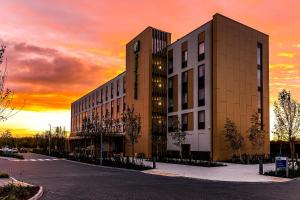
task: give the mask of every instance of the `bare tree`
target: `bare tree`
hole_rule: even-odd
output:
[[[6,47],[2,45],[0,48],[0,121],[4,121],[15,114],[16,114],[15,109],[12,105],[12,103],[14,95],[13,91],[9,89],[6,87],[7,71],[7,61],[4,62],[4,56],[6,48]]]
[[[251,120],[251,125],[249,129],[248,130],[248,138],[250,141],[254,149],[258,151],[262,150],[262,148],[264,144],[265,140],[265,136],[266,132],[263,129],[263,125],[261,122],[261,118],[260,120],[259,116],[257,112],[253,113],[250,120]]]
[[[226,121],[225,125],[224,123],[224,128],[223,133],[225,137],[225,139],[228,143],[229,148],[233,150],[233,151],[238,153],[240,160],[242,160],[241,153],[241,151],[244,145],[244,139],[242,135],[238,131],[236,126],[234,122],[227,118]]]
[[[173,122],[172,127],[173,125],[173,130],[170,134],[172,138],[173,142],[174,145],[178,147],[179,147],[180,157],[182,160],[182,144],[186,143],[185,142],[187,133],[186,133],[182,127],[182,126],[179,121],[180,120],[177,120]]]
[[[134,108],[134,106],[131,107],[127,106],[124,113],[123,114],[122,120],[124,124],[125,134],[126,138],[130,143],[132,147],[132,156],[134,157],[135,152],[134,151],[134,146],[138,141],[138,140],[141,135],[141,119],[140,114],[136,114]]]
[[[274,103],[275,122],[274,129],[273,133],[283,139],[288,141],[290,145],[290,151],[292,162],[294,163],[295,153],[295,142],[298,138],[299,140],[300,128],[300,104],[295,101],[295,100],[291,98],[291,94],[290,92],[283,89],[279,94],[278,98],[278,102]],[[294,171],[294,164],[292,166]]]

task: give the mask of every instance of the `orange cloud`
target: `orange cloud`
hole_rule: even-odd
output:
[[[206,2],[195,0],[190,0],[188,4],[184,1],[179,0],[167,1],[152,0],[138,1],[133,0],[123,1],[115,1],[107,0],[82,2],[78,0],[61,0],[58,5],[49,0],[39,1],[30,0],[26,1],[1,1],[0,12],[4,17],[0,18],[1,27],[0,36],[0,41],[8,45],[9,74],[8,86],[16,91],[15,105],[21,106],[26,99],[24,112],[34,111],[39,115],[41,111],[69,109],[71,102],[113,77],[125,69],[125,44],[148,25],[153,26],[172,33],[172,42],[211,19],[213,14],[218,12],[266,33],[270,36],[270,87],[271,100],[275,99],[280,89],[285,88],[292,91],[296,99],[300,101],[299,83],[300,71],[300,46],[299,42],[300,28],[299,14],[300,1],[268,1],[255,1],[251,0],[239,1],[226,1],[218,0]],[[273,12],[265,12],[271,8]],[[67,124],[70,119],[65,119]]]
[[[296,54],[297,53],[286,52],[282,52],[276,55],[283,57],[294,58]]]

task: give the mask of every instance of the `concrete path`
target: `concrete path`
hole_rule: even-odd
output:
[[[205,167],[182,165],[177,164],[161,163],[157,163],[157,169],[143,171],[144,173],[151,174],[166,176],[176,177],[184,177],[200,179],[219,181],[244,182],[284,182],[289,181],[292,179],[274,177],[262,175],[259,175],[258,172],[259,167],[258,164],[247,165],[226,163],[228,166],[218,167]],[[274,164],[264,164],[264,171],[274,170]]]

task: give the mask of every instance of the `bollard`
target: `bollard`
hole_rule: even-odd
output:
[[[156,163],[155,156],[153,156],[153,169],[157,168],[156,167]]]
[[[259,158],[259,174],[262,175],[263,175],[263,159],[261,158]]]

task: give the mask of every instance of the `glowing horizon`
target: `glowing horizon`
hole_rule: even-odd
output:
[[[11,129],[14,135],[21,136],[31,135],[49,129],[48,124],[55,126],[65,126],[68,131],[70,130],[70,103],[92,90],[125,70],[125,44],[148,25],[172,33],[172,42],[210,20],[215,13],[220,13],[269,35],[270,39],[270,106],[277,97],[277,93],[284,88],[291,91],[294,98],[300,102],[300,29],[299,14],[300,1],[288,1],[282,2],[251,0],[241,2],[231,0],[226,2],[217,0],[209,3],[193,0],[187,4],[185,0],[169,1],[139,1],[129,0],[125,2],[112,0],[90,1],[84,4],[80,1],[62,0],[55,4],[49,0],[42,1],[34,0],[23,1],[19,0],[1,1],[0,13],[4,16],[0,18],[1,25],[0,42],[7,45],[7,54],[9,75],[7,85],[16,92],[14,104],[18,107],[26,102],[23,110],[15,116],[4,122],[0,122],[0,129]],[[273,116],[270,111],[272,128]]]

